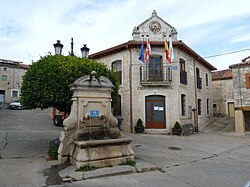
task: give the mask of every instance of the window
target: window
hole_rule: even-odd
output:
[[[115,60],[117,61],[113,61],[111,64],[111,68],[113,72],[116,72],[119,80],[120,84],[122,84],[122,61],[120,60]]]
[[[180,71],[185,71],[185,60],[181,58],[179,59],[180,67]]]
[[[202,106],[201,108],[202,100],[200,99],[198,99],[198,115],[201,115]]]
[[[7,75],[2,75],[2,79],[0,80],[4,81],[7,81],[8,77]]]
[[[207,115],[211,114],[210,113],[209,108],[209,99],[207,99]]]
[[[179,59],[180,71],[180,83],[188,85],[187,84],[187,72],[185,70],[185,60],[181,58]]]
[[[200,72],[199,68],[196,68],[196,76],[197,84],[197,88],[200,89],[202,88],[202,79],[200,77]]]
[[[12,92],[12,97],[18,97],[18,91],[14,90]]]
[[[3,71],[7,71],[7,67],[3,67]]]
[[[249,89],[250,89],[250,73],[246,73],[245,75],[246,83],[246,88]]]
[[[208,86],[208,74],[207,73],[205,74],[206,78],[205,76],[206,82],[206,86]]]
[[[119,95],[117,101],[114,106],[114,116],[121,116],[121,95]]]
[[[181,115],[184,116],[186,115],[186,95],[185,94],[181,94]]]
[[[216,109],[217,108],[217,104],[213,104],[213,109]]]
[[[150,63],[148,63],[149,79],[151,81],[163,81],[163,71],[162,60],[162,56],[158,56],[154,55],[156,56],[151,55],[150,58]]]

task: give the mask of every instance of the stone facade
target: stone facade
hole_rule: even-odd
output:
[[[11,102],[18,100],[20,97],[20,90],[22,82],[22,77],[28,69],[28,65],[24,64],[22,64],[22,62],[8,60],[0,59],[0,108],[7,108]]]
[[[122,80],[119,92],[121,96],[121,115],[123,119],[121,129],[128,131],[133,131],[133,127],[138,119],[141,118],[146,128],[146,132],[154,133],[170,133],[175,122],[178,121],[182,124],[190,123],[194,124],[194,120],[198,121],[199,128],[201,129],[212,122],[212,94],[211,71],[216,69],[180,40],[177,40],[177,33],[176,29],[159,17],[155,11],[154,11],[151,17],[132,30],[133,40],[127,42],[109,49],[104,50],[91,55],[89,57],[106,65],[111,68],[113,63],[119,61],[121,62],[121,72]],[[159,67],[161,74],[154,73],[155,78],[161,78],[158,80],[150,80],[150,72],[152,69],[152,62],[145,64],[138,60],[141,44],[141,38],[148,36],[151,43],[151,49],[150,58],[157,58],[161,60]],[[173,42],[175,60],[170,64],[165,57],[165,50],[164,46],[165,36],[171,35]],[[157,30],[152,29],[152,23],[158,23]],[[199,88],[197,88],[198,80],[199,75]],[[199,108],[199,114],[194,116],[197,112]],[[191,110],[196,108],[196,113]],[[180,67],[184,61],[184,67]]]
[[[234,96],[232,88],[233,86],[233,82],[232,71],[231,69],[227,69],[227,70],[212,72],[213,95],[213,112],[214,116],[223,116],[234,117]]]
[[[229,66],[232,70],[233,74],[233,88],[235,104],[235,124],[236,132],[243,133],[247,131],[250,131],[250,83],[250,56],[244,59],[243,59],[241,63],[236,64]]]

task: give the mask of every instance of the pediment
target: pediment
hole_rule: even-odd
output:
[[[173,40],[176,40],[177,38],[177,32],[175,28],[160,17],[157,14],[155,10],[154,10],[151,17],[146,20],[140,24],[136,27],[134,29],[132,34],[134,38],[132,39],[137,40],[141,39],[142,36],[146,37],[147,35],[152,40],[159,41],[163,40],[165,36],[167,37],[170,35],[172,35]]]

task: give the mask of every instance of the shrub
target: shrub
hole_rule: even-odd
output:
[[[43,109],[53,107],[61,111],[70,113],[72,101],[73,92],[70,90],[69,85],[79,78],[85,75],[90,75],[91,71],[95,70],[97,73],[96,78],[99,78],[100,76],[104,76],[110,79],[114,86],[114,89],[112,93],[112,106],[116,102],[118,94],[119,84],[118,78],[116,74],[107,68],[107,66],[103,64],[89,59],[76,57],[77,56],[48,55],[33,63],[23,77],[23,81],[21,89],[21,98],[23,106],[30,109],[34,109],[39,108]]]
[[[145,127],[143,125],[143,121],[139,118],[137,121],[137,122],[136,126],[139,127]]]
[[[182,128],[179,122],[177,121],[176,120],[174,127],[172,128],[177,129],[182,129]]]
[[[55,145],[51,147],[50,146],[48,153],[48,154],[52,159],[56,160],[58,156],[58,151],[59,145]]]

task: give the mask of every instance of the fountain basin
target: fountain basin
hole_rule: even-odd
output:
[[[131,143],[132,139],[128,138],[118,138],[116,139],[97,140],[79,141],[74,141],[72,146],[73,146],[70,153],[70,163],[77,168],[80,168],[81,166],[88,165],[99,167],[103,167],[113,165],[117,165],[123,162],[126,162],[130,160],[134,160],[134,153],[131,147]]]

